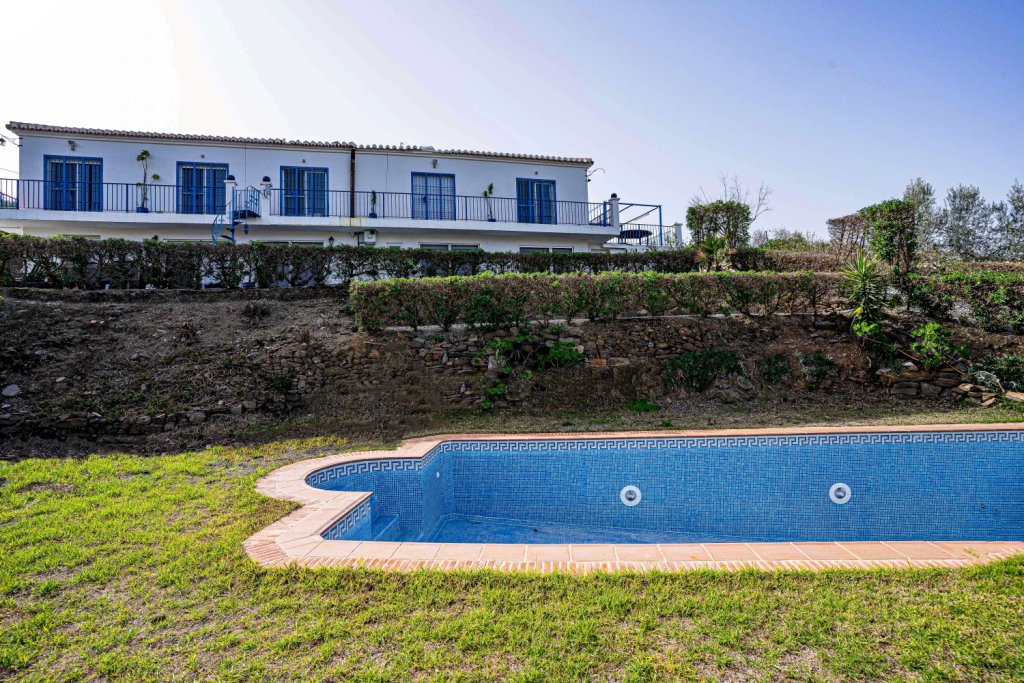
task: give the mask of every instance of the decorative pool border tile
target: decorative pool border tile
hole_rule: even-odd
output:
[[[456,434],[406,440],[397,450],[349,452],[297,462],[275,470],[257,482],[257,490],[271,497],[303,503],[302,507],[253,535],[243,543],[248,556],[263,566],[362,567],[401,571],[421,569],[495,569],[511,571],[588,573],[596,571],[674,571],[698,569],[802,569],[908,567],[962,567],[1002,559],[1024,552],[1024,542],[934,541],[659,544],[584,544],[552,545],[392,542],[325,539],[322,534],[341,522],[355,526],[365,517],[371,492],[326,491],[313,485],[335,475],[338,470],[421,469],[440,453],[470,446],[483,449],[501,446],[526,453],[542,448],[571,449],[586,441],[590,447],[615,449],[648,447],[669,438],[671,447],[725,447],[865,443],[865,435],[876,435],[878,444],[921,442],[971,443],[983,433],[1002,432],[997,438],[1024,444],[1024,423],[880,427],[788,428],[697,431],[513,434]]]

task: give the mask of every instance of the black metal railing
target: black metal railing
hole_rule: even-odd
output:
[[[605,203],[596,203],[565,201],[521,200],[516,198],[364,191],[302,190],[273,189],[270,200],[270,214],[277,216],[383,218],[536,223],[543,224],[607,225],[611,219]]]
[[[117,212],[201,214],[217,214],[224,211],[224,186],[199,187],[172,185],[125,183],[104,183],[84,181],[63,181],[0,179],[0,209],[32,209],[86,212]]]
[[[364,191],[357,192],[315,189],[301,190],[272,189],[269,198],[269,216],[412,219],[547,224],[610,226],[612,222],[611,202],[581,202],[495,197]],[[36,180],[0,179],[0,209],[37,209],[58,211],[199,214],[216,216],[225,212],[225,190],[224,186],[191,186],[129,183],[68,182]],[[627,220],[622,223],[623,233],[630,236],[617,239],[624,244],[661,245],[663,228],[658,224],[641,225]],[[244,208],[250,217],[259,216],[261,200],[257,189],[249,188],[244,191]],[[620,204],[620,208],[633,207],[661,210],[657,205]]]

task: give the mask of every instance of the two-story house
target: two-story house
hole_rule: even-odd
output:
[[[19,179],[0,179],[0,230],[40,236],[59,234],[137,239],[288,242],[310,244],[362,244],[386,248],[481,249],[492,251],[596,251],[661,245],[663,239],[660,206],[620,202],[614,195],[606,201],[589,202],[587,181],[592,159],[435,149],[431,147],[361,145],[345,143],[106,130],[10,122],[7,127],[19,140]]]

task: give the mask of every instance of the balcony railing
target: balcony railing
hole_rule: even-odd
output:
[[[73,182],[34,180],[0,179],[0,209],[31,209],[85,212],[101,212],[201,214],[217,215],[225,210],[225,190],[223,185],[206,187],[125,183]]]
[[[454,195],[429,195],[392,192],[272,189],[269,198],[269,215],[274,216],[446,220],[609,227],[612,223],[611,202],[583,202]],[[0,209],[31,209],[84,212],[154,213],[216,216],[225,212],[225,189],[223,185],[203,187],[153,184],[43,181],[37,180],[0,179]],[[617,240],[625,244],[661,244],[660,205],[620,203],[622,233]],[[639,225],[639,221],[655,212],[660,223]],[[247,215],[254,218],[260,213],[255,206]],[[259,196],[254,189],[251,194],[257,201]],[[626,218],[631,210],[634,217]]]
[[[610,218],[607,203],[539,200],[520,200],[515,198],[451,195],[431,195],[391,192],[318,190],[300,191],[273,189],[270,200],[270,215],[281,216],[413,219],[506,222],[583,225],[610,225]]]

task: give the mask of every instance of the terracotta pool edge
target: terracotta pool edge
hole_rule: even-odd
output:
[[[799,434],[1024,430],[1024,423],[938,425],[774,428],[754,429],[498,434],[446,434],[405,440],[396,450],[352,451],[297,462],[278,468],[256,482],[256,490],[270,497],[302,503],[302,507],[254,534],[242,544],[251,559],[264,567],[362,567],[396,571],[494,569],[503,571],[589,573],[596,571],[682,571],[699,569],[820,570],[834,568],[858,568],[963,567],[1004,559],[1024,551],[1024,542],[959,541],[955,542],[754,543],[566,545],[448,544],[324,540],[320,534],[371,494],[367,492],[331,492],[306,485],[307,475],[335,464],[385,458],[420,458],[442,442],[474,440],[588,439],[794,435]]]

